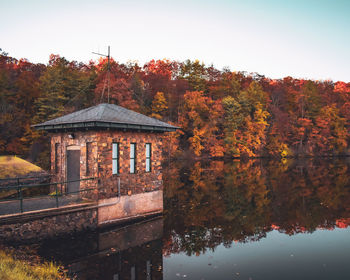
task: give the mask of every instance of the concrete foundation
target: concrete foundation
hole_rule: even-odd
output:
[[[122,196],[119,198],[112,198],[99,200],[98,207],[98,225],[101,226],[112,223],[116,223],[137,218],[137,217],[146,216],[163,212],[163,190],[159,190],[155,191],[131,195],[132,196]]]
[[[120,198],[114,198],[104,199],[91,203],[70,205],[59,208],[55,208],[0,216],[0,237],[6,240],[21,241],[33,239],[40,239],[67,233],[111,225],[116,224],[129,223],[135,220],[139,220],[162,213],[163,209],[163,191],[160,190],[138,194],[121,196]]]

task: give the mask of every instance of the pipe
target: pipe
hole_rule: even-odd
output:
[[[121,194],[120,191],[120,177],[118,177],[118,200],[114,202],[106,203],[102,204],[98,204],[98,207],[112,206],[118,204],[120,201]]]

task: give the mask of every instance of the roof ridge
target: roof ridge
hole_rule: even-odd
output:
[[[102,110],[99,111],[97,115],[97,119],[101,119],[103,114],[105,111],[108,104],[109,103],[102,103],[96,106],[98,107],[102,107]]]
[[[58,117],[47,121],[43,123],[45,123],[50,122],[54,120],[59,120],[63,118],[70,117],[68,116],[73,116],[75,117],[80,115],[91,110],[95,107],[96,107],[96,105],[94,106],[82,109],[78,111],[72,112]],[[36,124],[33,126],[40,125],[40,122],[39,124]]]
[[[118,111],[115,109],[123,110],[125,112],[132,112],[132,113],[137,115],[143,118],[151,119],[155,121],[160,124],[169,126],[169,124],[160,120],[157,119],[143,114],[129,109],[123,107],[115,104],[109,104],[107,105],[111,105],[111,109],[115,111]],[[117,107],[119,108],[116,108]]]
[[[97,105],[90,107],[71,113],[72,114],[78,113],[74,116],[78,116],[93,109],[93,108],[97,106]],[[64,115],[61,117],[67,116],[69,115]]]

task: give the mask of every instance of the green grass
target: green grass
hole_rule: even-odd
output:
[[[0,250],[0,279],[5,280],[54,280],[58,280],[67,279],[60,271],[59,267],[58,267],[52,263],[46,263],[42,264],[32,265],[25,261],[20,260],[16,260],[11,254]]]
[[[39,167],[33,164],[18,157],[14,156],[0,156],[0,178],[21,177],[23,177],[33,172],[42,172],[43,170]]]

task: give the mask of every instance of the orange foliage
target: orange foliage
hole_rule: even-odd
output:
[[[213,156],[222,156],[223,154],[222,137],[218,131],[217,123],[222,112],[222,107],[219,102],[215,102],[210,98],[203,95],[203,92],[193,91],[187,91],[184,97],[185,104],[183,113],[180,116],[180,125],[183,129],[190,137],[188,138],[191,149],[196,156],[200,156],[204,150]]]
[[[47,65],[29,63],[26,59],[15,59],[0,52],[0,100],[2,105],[0,112],[0,153],[18,153],[25,157],[36,153],[30,149],[36,149],[39,139],[41,147],[45,139],[40,135],[34,133],[30,125],[102,102],[107,102],[109,89],[109,102],[134,110],[153,117],[177,124],[184,130],[167,140],[180,152],[189,150],[196,156],[220,157],[225,156],[272,156],[285,157],[297,155],[335,155],[349,153],[350,131],[350,83],[326,81],[314,81],[287,77],[283,79],[269,79],[256,73],[249,74],[242,72],[220,71],[212,66],[208,67],[198,61],[177,62],[165,59],[161,60],[151,60],[142,67],[134,63],[121,64],[111,58],[109,71],[107,71],[107,58],[100,58],[97,63],[91,62],[87,64],[67,60],[59,55],[51,54]],[[169,153],[173,154],[174,150],[170,148]]]

